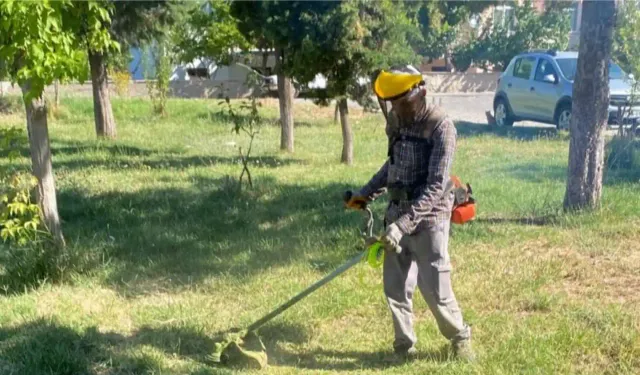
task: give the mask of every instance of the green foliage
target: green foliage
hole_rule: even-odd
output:
[[[607,144],[606,163],[609,168],[614,169],[631,170],[633,169],[640,170],[640,141],[631,137],[614,136]]]
[[[640,78],[640,38],[637,37],[640,35],[640,10],[638,1],[634,0],[629,0],[622,3],[621,8],[618,13],[618,18],[616,30],[614,36],[614,41],[612,55],[613,59],[628,73],[634,74],[636,79]]]
[[[22,97],[13,95],[11,96],[0,96],[0,114],[9,114],[20,113],[24,112],[25,106],[24,108],[24,103]]]
[[[131,76],[129,72],[125,70],[126,71],[118,70],[113,70],[110,74],[113,80],[114,84],[114,88],[117,95],[121,97],[127,97],[129,94],[129,84],[131,80]]]
[[[480,37],[458,47],[454,50],[453,59],[458,69],[462,71],[470,65],[472,61],[480,66],[485,67],[491,64],[500,70],[504,69],[515,55],[531,49],[554,49],[563,50],[567,48],[570,26],[568,15],[564,13],[561,7],[549,7],[542,13],[538,13],[530,0],[528,0],[520,4],[513,4],[515,21],[511,24],[487,26]]]
[[[126,72],[129,68],[129,64],[132,59],[132,55],[129,49],[123,49],[118,52],[113,51],[107,55],[107,65],[110,69],[110,74],[117,72]]]
[[[188,12],[185,21],[177,25],[173,34],[175,49],[174,51],[180,61],[189,62],[199,58],[208,58],[221,63],[229,63],[231,59],[231,52],[234,48],[247,49],[250,45],[238,28],[237,21],[231,14],[231,6],[229,1],[219,1],[209,0],[195,3]]]
[[[25,99],[40,97],[45,87],[57,79],[64,81],[72,79],[86,80],[88,72],[87,65],[86,46],[99,51],[119,47],[110,38],[106,28],[110,21],[110,13],[101,1],[89,1],[75,2],[68,0],[33,2],[26,2],[14,0],[0,1],[0,62],[0,76],[6,75],[22,86],[28,82],[30,87]]]
[[[164,117],[167,115],[166,105],[169,92],[169,88],[171,69],[171,61],[168,50],[169,50],[167,41],[163,39],[158,43],[153,46],[151,55],[154,67],[155,76],[147,75],[146,83],[149,95],[153,105],[153,112]]]
[[[118,1],[110,0],[113,11],[112,22],[110,27],[110,31],[112,38],[121,44],[123,50],[127,50],[131,47],[137,47],[167,37],[174,25],[179,25],[184,19],[186,10],[189,9],[191,2],[185,2],[173,0],[138,1]]]
[[[14,243],[20,246],[24,246],[33,241],[37,240],[41,223],[39,206],[31,201],[31,192],[37,185],[37,179],[29,173],[16,173],[9,176],[4,176],[0,177],[0,238],[6,242]]]
[[[31,242],[36,241],[38,237],[41,223],[39,206],[31,201],[31,193],[37,185],[37,179],[29,173],[6,168],[0,168],[0,237],[3,242],[24,246]],[[0,128],[0,152],[7,155],[8,160],[14,160],[20,156],[19,150],[25,146],[26,141],[22,130],[14,128]]]
[[[8,128],[3,126],[0,130],[0,152],[7,155],[6,156],[8,159],[13,160],[20,156],[20,148],[24,146],[25,143],[23,131],[21,129],[14,127]]]
[[[249,187],[253,188],[251,173],[249,169],[249,162],[254,140],[259,133],[263,120],[259,112],[259,108],[262,104],[257,101],[262,83],[261,77],[256,74],[248,74],[246,85],[253,88],[249,101],[243,101],[237,106],[232,105],[229,97],[225,98],[224,106],[219,113],[224,117],[229,118],[233,125],[232,130],[237,135],[243,133],[247,135],[249,139],[247,150],[244,153],[241,145],[238,149],[243,168],[239,178],[239,186],[241,189],[243,179],[246,172]]]
[[[460,35],[460,26],[470,18],[471,14],[480,12],[495,3],[494,1],[469,1],[457,2],[436,0],[422,3],[415,15],[423,38],[414,41],[415,48],[422,56],[434,58],[440,57],[446,53],[448,49],[452,48]]]
[[[288,63],[288,68],[300,83],[311,81],[319,72],[328,79],[327,98],[335,98],[347,96],[365,103],[370,95],[367,79],[378,69],[385,68],[395,64],[417,63],[419,59],[410,46],[409,39],[419,34],[417,27],[407,15],[407,11],[402,2],[382,1],[370,2],[365,1],[339,2],[322,12],[312,12],[304,13],[301,18],[305,23],[305,32],[292,41],[291,50],[295,52]]]

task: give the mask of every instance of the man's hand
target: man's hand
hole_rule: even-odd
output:
[[[400,246],[400,242],[403,236],[403,234],[396,224],[392,222],[387,228],[385,233],[382,237],[382,242],[385,248],[385,250],[399,254],[401,253],[402,249]]]
[[[364,210],[367,205],[367,198],[360,195],[349,190],[344,193],[343,199],[347,208],[359,210]]]

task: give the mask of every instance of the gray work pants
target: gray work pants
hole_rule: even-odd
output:
[[[452,289],[451,280],[451,266],[448,252],[449,222],[445,221],[434,226],[424,228],[410,236],[404,236],[400,243],[403,251],[399,254],[386,252],[384,260],[383,269],[384,290],[392,315],[395,334],[394,347],[396,351],[404,351],[413,346],[417,340],[413,326],[412,297],[417,284],[437,322],[440,332],[448,339],[454,342],[470,338],[470,329],[463,321],[461,312]]]

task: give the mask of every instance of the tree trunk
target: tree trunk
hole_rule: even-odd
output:
[[[269,75],[267,70],[268,66],[268,60],[269,54],[267,51],[263,51],[262,54],[262,72],[260,72],[264,75]]]
[[[59,107],[60,103],[59,96],[59,88],[60,84],[59,80],[56,80],[54,84],[54,103],[56,108]]]
[[[25,97],[25,106],[32,164],[33,175],[37,178],[38,182],[36,193],[36,198],[42,213],[44,223],[47,229],[51,234],[57,245],[64,246],[65,242],[62,231],[57,205],[55,184],[52,167],[52,159],[48,133],[47,114],[47,109],[44,101],[41,97],[36,99],[27,100],[25,96],[29,91],[31,85],[27,83],[22,86],[23,97]]]
[[[447,72],[451,72],[454,70],[454,66],[452,62],[452,54],[451,49],[448,45],[447,47],[444,55],[445,65],[445,69]]]
[[[570,129],[571,133],[567,187],[564,202],[565,209],[569,210],[587,208],[595,208],[599,205],[602,191],[602,182],[604,163],[604,133],[608,118],[609,88],[609,65],[616,10],[615,0],[606,0],[602,1],[584,1],[583,6],[577,72],[573,90],[572,116]]]
[[[112,110],[108,86],[108,78],[105,57],[102,53],[89,51],[89,58],[93,91],[94,111],[96,132],[98,137],[102,137],[112,139],[116,139],[116,125]]]
[[[342,129],[343,143],[341,162],[351,166],[353,162],[353,135],[351,127],[348,121],[348,104],[346,98],[339,99],[339,104],[340,120]]]
[[[279,101],[280,111],[281,133],[281,150],[285,150],[291,153],[294,153],[294,128],[292,111],[293,91],[293,86],[290,77],[285,76],[282,70],[282,66],[284,57],[284,52],[280,49],[276,49],[276,64]]]

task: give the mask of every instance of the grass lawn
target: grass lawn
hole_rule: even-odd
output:
[[[361,186],[383,163],[387,151],[382,116],[354,110],[349,114],[355,131],[355,164],[351,168],[340,164],[341,134],[331,109],[296,103],[296,151],[292,156],[278,152],[277,102],[265,102],[264,113],[270,120],[256,140],[251,165],[255,189],[238,192],[235,182],[241,170],[237,149],[247,138],[231,133],[231,125],[217,114],[216,101],[170,100],[168,118],[154,117],[149,101],[113,99],[118,128],[117,142],[96,141],[91,99],[64,99],[64,109],[50,123],[59,208],[69,249],[54,258],[59,281],[41,277],[42,260],[34,255],[18,256],[0,247],[0,336],[0,374],[230,374],[235,372],[207,363],[216,334],[233,327],[247,325],[327,273],[360,250],[361,214],[342,209],[342,191]],[[472,365],[455,362],[419,292],[414,299],[420,361],[390,368],[381,361],[392,343],[392,324],[382,293],[381,272],[362,263],[300,303],[259,331],[269,351],[268,374],[640,374],[640,171],[607,171],[601,211],[568,217],[560,212],[565,186],[569,136],[540,128],[517,128],[496,132],[481,124],[458,123],[458,149],[453,171],[472,184],[480,207],[477,222],[454,228],[450,248],[454,268],[453,285],[465,318],[472,326],[479,362]],[[0,116],[0,125],[25,127],[22,115]],[[26,155],[18,161],[0,160],[0,164],[30,165]],[[384,200],[374,204],[378,218],[384,213]]]

